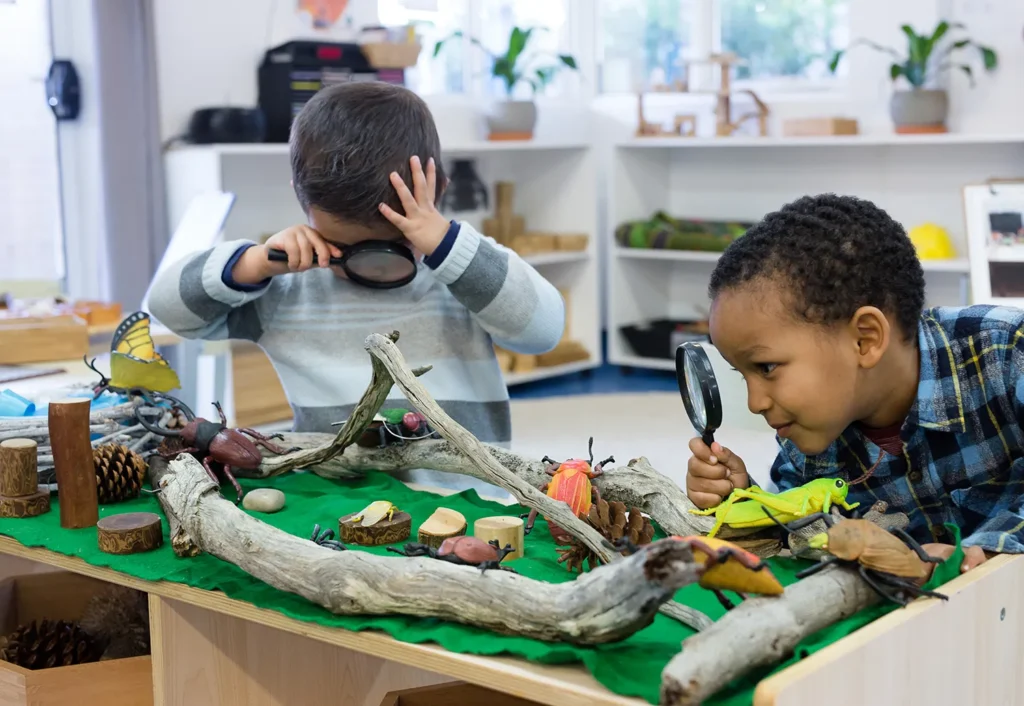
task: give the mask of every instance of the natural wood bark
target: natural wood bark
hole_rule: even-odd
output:
[[[661,542],[642,547],[636,554],[599,568],[569,583],[551,584],[504,571],[486,571],[434,559],[380,556],[357,550],[334,551],[272,527],[253,518],[222,497],[199,463],[190,456],[179,456],[160,477],[162,504],[199,547],[278,589],[297,594],[337,614],[383,615],[400,614],[438,618],[541,640],[593,644],[622,640],[650,623],[659,605],[670,599],[678,588],[697,581],[699,571],[688,545],[678,542]]]
[[[38,491],[37,456],[37,444],[34,440],[21,438],[7,440],[0,443],[0,495],[11,497],[30,495]]]
[[[168,528],[172,548],[176,556],[183,558],[195,557],[202,552],[189,535],[183,530],[173,507],[169,506],[161,491],[165,484],[169,479],[170,470],[168,460],[162,456],[154,454],[147,459],[150,482],[152,489],[157,492],[160,503],[168,522]]]
[[[352,519],[358,513],[351,513],[339,518],[339,536],[342,544],[355,544],[365,546],[380,546],[406,541],[411,535],[411,517],[408,513],[396,511],[391,519],[384,518],[370,526],[363,526]]]
[[[879,599],[854,570],[836,566],[790,585],[782,596],[753,598],[746,600],[705,630],[683,641],[683,651],[672,659],[662,672],[661,705],[668,706],[699,704],[735,679],[758,667],[775,664],[788,656],[802,639],[875,603]]]
[[[98,495],[89,430],[91,400],[87,398],[70,398],[51,402],[48,411],[50,437],[58,486],[61,528],[75,529],[95,526],[98,520]]]
[[[511,546],[515,551],[507,555],[503,561],[509,562],[524,556],[525,541],[525,524],[522,518],[507,516],[494,516],[480,519],[474,522],[473,536],[486,542],[497,540],[500,547]]]
[[[0,517],[11,518],[19,518],[34,517],[50,511],[50,495],[48,490],[37,490],[30,494],[16,497],[6,496],[0,496]]]
[[[162,545],[162,521],[157,514],[145,512],[119,514],[106,517],[97,523],[99,550],[111,554],[131,554],[149,551]]]

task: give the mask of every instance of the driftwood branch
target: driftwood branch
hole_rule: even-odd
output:
[[[202,552],[186,531],[182,528],[177,509],[169,503],[167,498],[160,490],[171,481],[171,472],[168,460],[158,454],[154,454],[147,458],[151,488],[158,493],[158,498],[167,519],[172,548],[176,555],[183,558],[196,556]]]
[[[165,472],[157,470],[163,507],[200,549],[231,563],[275,588],[300,595],[336,614],[401,614],[444,619],[541,640],[593,644],[622,640],[652,622],[658,606],[670,599],[677,589],[698,580],[699,568],[685,543],[661,542],[642,547],[636,554],[599,568],[569,583],[549,584],[497,569],[481,573],[478,569],[427,558],[385,557],[355,550],[337,552],[283,532],[249,516],[219,494],[218,489],[195,459],[185,454],[170,462]]]

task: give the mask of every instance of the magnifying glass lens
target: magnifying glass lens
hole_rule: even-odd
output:
[[[685,357],[684,370],[685,381],[693,411],[697,419],[693,420],[702,429],[707,426],[707,411],[704,402],[704,394],[701,387],[693,354],[688,351]]]
[[[409,278],[415,271],[415,263],[397,253],[383,251],[352,253],[345,264],[346,269],[355,275],[365,280],[383,283],[397,282]]]

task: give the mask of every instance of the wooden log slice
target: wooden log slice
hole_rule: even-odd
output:
[[[30,439],[16,438],[0,442],[0,496],[16,497],[34,495],[38,489],[37,460],[37,442]]]
[[[428,545],[437,550],[445,539],[458,536],[465,535],[467,530],[467,523],[463,514],[448,508],[438,508],[418,529],[418,542]]]
[[[411,533],[411,517],[407,512],[397,511],[390,520],[384,518],[370,526],[362,526],[357,522],[353,522],[351,518],[355,517],[359,513],[351,513],[339,518],[339,529],[340,541],[344,544],[355,544],[365,546],[379,546],[401,542],[409,538]]]
[[[0,494],[0,517],[7,518],[23,518],[34,517],[50,511],[50,494],[48,490],[42,489],[37,489],[30,494],[12,497]]]
[[[475,520],[473,533],[475,537],[484,541],[498,540],[498,545],[502,548],[510,544],[515,551],[506,556],[505,561],[511,561],[524,556],[525,544],[524,520],[514,516],[493,516]]]
[[[149,551],[162,545],[163,538],[161,517],[153,513],[139,512],[112,515],[99,520],[97,527],[99,550],[111,554],[131,554]]]

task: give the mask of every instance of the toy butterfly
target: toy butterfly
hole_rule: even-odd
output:
[[[95,360],[86,364],[101,376],[101,382],[93,388],[97,397],[105,390],[125,393],[140,392],[166,393],[181,386],[176,373],[156,350],[150,331],[150,318],[147,313],[140,311],[132,314],[120,323],[114,334],[111,346],[110,364],[111,376],[107,378],[95,368]]]

